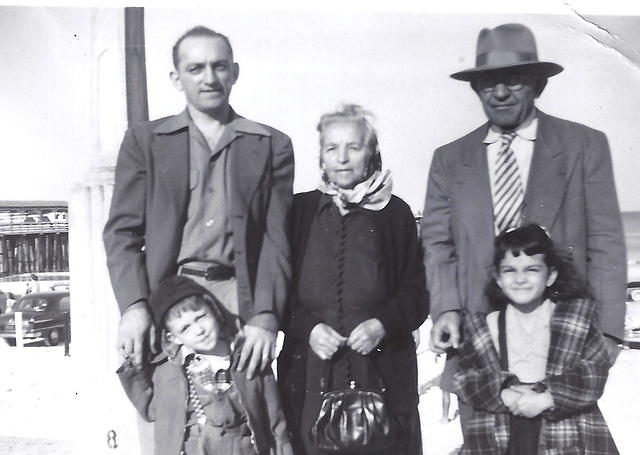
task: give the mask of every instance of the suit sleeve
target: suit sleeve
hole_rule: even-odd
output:
[[[500,394],[506,384],[517,377],[500,369],[498,362],[491,362],[489,351],[493,346],[491,338],[488,330],[479,330],[478,318],[466,317],[464,329],[466,337],[461,345],[459,365],[454,378],[454,391],[460,399],[468,403],[474,408],[480,409],[493,413],[508,413],[509,411],[502,401]]]
[[[264,235],[257,268],[257,273],[254,304],[254,315],[260,317],[260,313],[268,312],[276,315],[280,321],[283,315],[286,298],[291,277],[291,257],[288,239],[288,215],[290,210],[292,198],[294,171],[294,158],[291,140],[287,136],[280,134],[273,134],[273,152],[272,173],[269,202],[267,210]]]
[[[624,339],[624,321],[626,306],[626,253],[621,216],[616,193],[610,150],[606,136],[597,130],[588,142],[584,161],[586,213],[585,225],[587,230],[587,264],[588,278],[596,297],[601,328],[604,333],[620,339]]]
[[[452,208],[449,184],[450,176],[447,175],[443,161],[444,149],[437,149],[434,155],[429,173],[425,203],[421,225],[421,235],[428,288],[431,300],[431,314],[434,321],[444,312],[461,309],[461,304],[458,293],[457,273],[458,259],[452,229]]]
[[[144,153],[132,129],[128,129],[125,135],[119,153],[115,170],[115,182],[109,217],[104,229],[103,235],[109,272],[116,299],[122,312],[133,303],[148,298],[149,289],[144,250],[146,182],[147,176]]]
[[[279,396],[277,384],[270,367],[267,372],[263,372],[262,377],[265,401],[268,420],[268,428],[274,439],[275,447],[273,451],[274,455],[293,455],[293,451],[292,447],[290,434],[288,430],[284,413]]]

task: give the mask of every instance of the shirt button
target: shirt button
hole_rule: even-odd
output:
[[[210,219],[206,221],[205,224],[206,227],[210,227],[213,226],[214,222],[214,220],[212,219]]]

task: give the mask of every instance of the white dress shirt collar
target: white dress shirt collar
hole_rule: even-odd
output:
[[[521,125],[516,128],[515,133],[520,137],[527,140],[532,141],[536,140],[537,134],[538,121],[537,114],[537,109],[534,108],[525,121]],[[503,133],[502,129],[495,125],[491,124],[487,134],[483,142],[486,144],[490,144],[497,141]]]

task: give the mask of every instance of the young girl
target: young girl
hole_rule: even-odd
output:
[[[462,454],[507,454],[511,455],[564,454],[619,454],[597,404],[605,385],[610,364],[601,333],[597,326],[596,308],[589,296],[588,288],[576,272],[569,257],[556,249],[544,230],[535,224],[501,234],[497,239],[494,258],[494,280],[488,285],[487,294],[491,304],[499,310],[486,315],[466,313],[459,371],[455,376],[456,391],[460,398],[475,408],[465,431]]]

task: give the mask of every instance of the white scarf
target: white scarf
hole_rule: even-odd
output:
[[[338,208],[342,216],[345,215],[352,209],[356,207],[361,207],[369,210],[378,211],[382,210],[387,205],[391,198],[393,185],[390,170],[383,171],[376,171],[366,180],[358,184],[353,189],[343,189],[338,187],[334,184],[325,182],[323,178],[316,188],[323,193],[331,196],[334,203]]]

